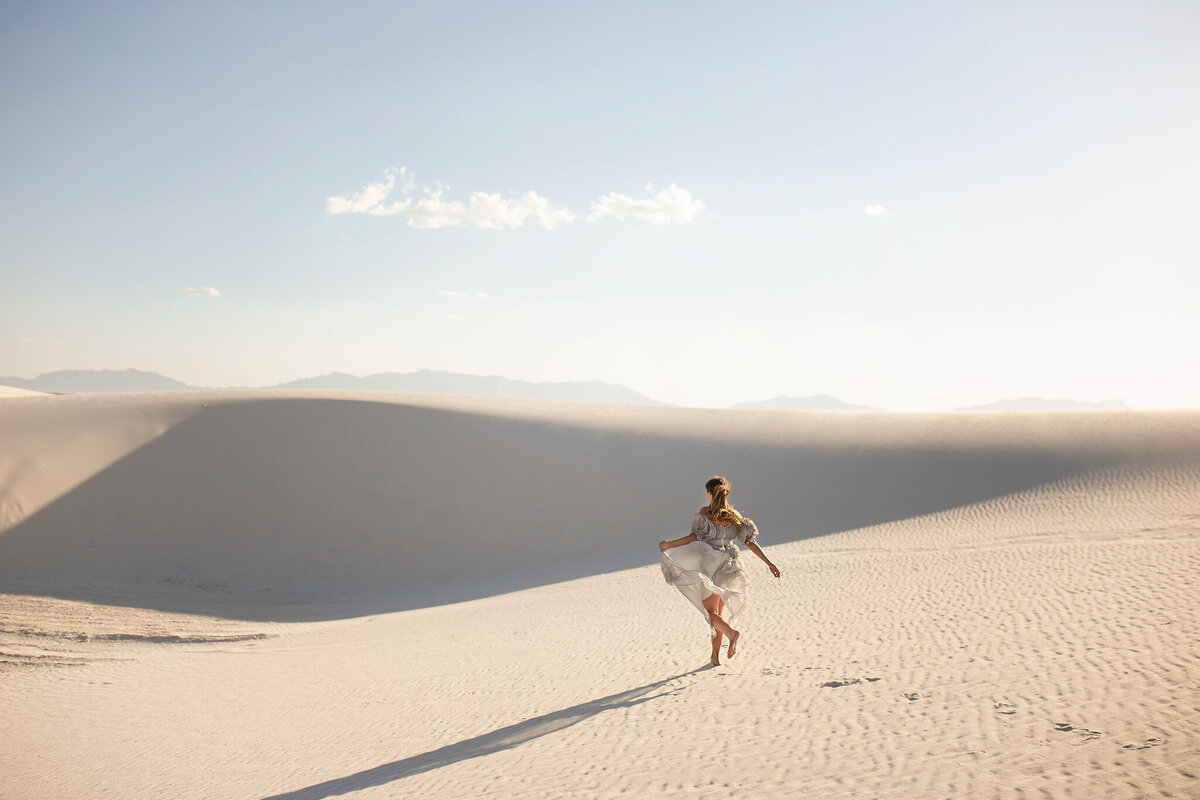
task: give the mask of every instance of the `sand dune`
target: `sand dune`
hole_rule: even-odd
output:
[[[5,483],[0,502],[0,577],[30,581],[147,584],[166,580],[283,591],[383,591],[418,594],[454,581],[469,596],[473,579],[486,594],[543,575],[574,578],[596,569],[641,565],[658,538],[681,533],[697,503],[697,484],[718,471],[734,480],[736,496],[775,542],[794,541],[964,506],[1098,470],[1160,466],[1192,458],[1200,447],[1197,416],[1188,413],[956,417],[952,415],[824,414],[637,408],[404,395],[197,393],[187,395],[66,397],[19,405],[0,416]],[[492,581],[502,575],[525,576],[501,588]]]
[[[26,397],[43,396],[45,393],[4,385],[0,385],[0,399],[19,397]]]
[[[960,797],[1142,798],[1200,796],[1200,712],[1195,703],[1200,661],[1200,412],[1114,412],[954,415],[759,412],[617,407],[405,395],[274,392],[32,398],[0,403],[0,592],[0,797],[517,797],[573,796],[889,798]],[[775,582],[754,562],[741,652],[725,666],[706,671],[705,622],[659,575],[654,542],[684,530],[704,477],[725,473],[785,577]]]

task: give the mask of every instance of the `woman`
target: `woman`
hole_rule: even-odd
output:
[[[705,483],[708,503],[693,518],[690,535],[674,540],[660,542],[662,570],[667,582],[677,587],[709,621],[712,634],[711,664],[718,667],[722,637],[729,637],[727,657],[735,656],[740,633],[733,626],[744,607],[748,585],[735,540],[739,540],[765,562],[773,575],[780,578],[780,571],[765,555],[756,542],[758,531],[752,520],[743,517],[727,500],[732,487],[724,477],[714,476]]]

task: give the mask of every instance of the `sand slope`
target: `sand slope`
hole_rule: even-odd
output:
[[[49,398],[0,407],[7,509],[18,509],[0,542],[4,594],[0,599],[0,797],[518,797],[572,796],[889,798],[972,797],[1200,797],[1200,600],[1200,453],[1197,414],[1108,413],[956,417],[634,409],[404,397],[377,403],[342,395],[298,402],[292,397],[208,396],[196,404],[166,395],[145,400]],[[715,470],[728,474],[785,578],[774,582],[755,561],[742,650],[727,666],[704,671],[706,624],[657,571],[653,542],[687,523],[699,481]],[[491,519],[521,512],[541,537],[508,537],[517,591],[434,607],[382,590],[366,557],[341,551],[326,529],[332,519],[353,519],[372,558],[385,558],[418,541],[425,559],[458,558],[453,567],[430,566],[446,585],[479,586],[504,550],[488,541]],[[98,573],[120,583],[83,587],[87,556],[74,552],[102,523],[133,568],[97,554]],[[367,592],[314,600],[296,587],[339,564],[338,582],[351,575]],[[454,529],[458,553],[419,535],[431,517]],[[547,585],[534,566],[574,565],[577,578]],[[604,559],[636,558],[640,567],[588,575]],[[416,565],[396,557],[395,574],[428,582]],[[378,503],[386,512],[340,506],[341,516],[322,510],[327,504]],[[197,577],[165,583],[158,576],[176,565]],[[109,500],[147,485],[143,502]],[[250,489],[277,492],[256,511]],[[630,507],[609,503],[610,491],[626,491]],[[45,445],[24,433],[41,420]],[[572,484],[609,480],[597,494]],[[477,589],[451,588],[442,598],[467,597]],[[295,529],[297,555],[283,551]],[[280,564],[251,563],[271,552]]]
[[[83,396],[24,401],[1,412],[0,578],[75,584],[187,582],[283,591],[372,590],[415,595],[456,582],[467,597],[476,579],[483,594],[596,571],[641,564],[657,539],[684,533],[704,478],[719,471],[734,480],[736,501],[749,509],[773,542],[794,541],[966,505],[1094,471],[1187,463],[1200,449],[1200,414],[913,415],[758,412],[648,408],[429,396],[267,392]],[[515,575],[509,585],[492,584],[501,575]]]
[[[0,385],[0,399],[20,397],[29,397],[44,396],[44,393],[5,385]]]

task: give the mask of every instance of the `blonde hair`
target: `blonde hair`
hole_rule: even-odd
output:
[[[706,491],[711,494],[712,498],[710,505],[701,510],[713,523],[721,525],[732,524],[737,526],[740,531],[742,525],[747,520],[728,502],[728,496],[731,491],[731,485],[728,480],[721,476],[714,476],[705,483]]]

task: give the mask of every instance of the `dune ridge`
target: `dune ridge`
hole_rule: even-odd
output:
[[[44,396],[43,392],[36,391],[7,385],[0,384],[0,399],[4,399],[22,397],[31,397]]]
[[[464,592],[522,588],[542,572],[559,579],[646,563],[657,540],[683,533],[703,479],[720,471],[734,481],[736,502],[754,516],[770,542],[798,541],[975,504],[1043,485],[1113,470],[1139,471],[1194,467],[1200,456],[1200,412],[1132,412],[979,416],[769,412],[635,407],[398,394],[250,392],[32,398],[0,407],[0,475],[0,580],[63,585],[179,583],[264,590],[423,593],[455,583]],[[488,579],[507,574],[526,576],[499,587]]]

